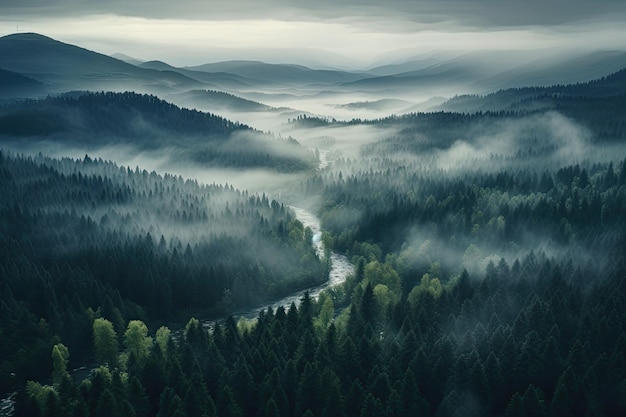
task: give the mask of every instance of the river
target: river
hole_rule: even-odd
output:
[[[328,281],[321,285],[308,288],[256,308],[239,310],[232,314],[234,318],[256,319],[261,311],[265,311],[271,307],[274,311],[281,306],[287,310],[293,302],[297,307],[307,291],[312,299],[317,299],[323,290],[330,287],[342,284],[354,270],[353,266],[346,256],[330,251],[331,265]],[[321,236],[321,228],[320,219],[308,210],[294,206],[290,206],[304,226],[311,228],[313,235],[311,244],[315,247],[318,256],[323,260],[325,253]],[[0,417],[12,417],[14,409],[15,392],[5,394],[0,397]],[[328,151],[319,150],[319,169],[323,169],[329,164]],[[89,367],[83,366],[74,370],[74,377],[78,378],[82,374],[87,377]],[[216,320],[201,320],[204,328],[213,328]],[[174,337],[180,336],[181,329],[174,330]]]
[[[281,306],[287,310],[293,302],[297,307],[307,291],[312,299],[317,299],[319,295],[324,289],[342,284],[346,279],[350,275],[354,272],[353,266],[346,256],[331,251],[330,256],[331,266],[329,274],[329,280],[325,283],[321,285],[305,289],[259,307],[250,309],[243,309],[235,312],[232,316],[236,319],[240,318],[253,319],[257,318],[260,312],[266,310],[271,307],[274,311]],[[297,218],[305,227],[309,227],[313,233],[313,238],[311,244],[314,246],[319,257],[323,260],[325,253],[321,236],[322,233],[320,219],[308,210],[294,206],[289,206],[295,213]],[[324,169],[329,165],[329,161],[328,157],[329,151],[325,150],[319,150],[319,162],[318,169]],[[216,320],[206,320],[202,322],[205,327],[212,328]]]
[[[237,311],[232,315],[236,319],[241,318],[252,319],[257,318],[260,312],[266,310],[271,307],[274,311],[281,306],[288,310],[293,302],[297,307],[307,291],[312,299],[317,299],[322,291],[326,288],[342,284],[350,274],[354,271],[353,266],[346,256],[331,252],[331,268],[329,274],[329,280],[321,285],[305,289],[259,307],[251,309],[246,309]],[[320,259],[324,258],[324,250],[321,238],[321,231],[320,220],[312,213],[302,208],[291,206],[295,213],[297,218],[302,222],[305,227],[310,227],[313,233],[313,238],[311,243],[315,248]],[[211,320],[203,321],[204,327],[212,327],[215,321]]]

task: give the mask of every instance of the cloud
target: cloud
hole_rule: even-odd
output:
[[[626,16],[626,2],[619,0],[462,0],[341,0],[304,1],[300,0],[179,0],[136,0],[131,2],[124,0],[3,0],[0,4],[0,35],[13,32],[18,24],[21,30],[37,32],[108,54],[120,52],[146,59],[166,59],[177,65],[191,65],[230,59],[257,59],[276,62],[294,61],[311,63],[329,60],[320,50],[347,57],[349,61],[336,60],[337,64],[362,67],[390,51],[403,49],[409,54],[439,50],[518,49],[577,47],[625,47],[626,31],[622,26]]]
[[[388,0],[384,2],[377,0],[319,0],[314,2],[297,0],[265,0],[261,2],[256,0],[183,0],[174,2],[170,0],[109,0],[105,2],[97,0],[3,0],[0,10],[16,15],[28,16],[53,15],[71,16],[91,14],[107,14],[162,19],[232,20],[237,19],[290,19],[299,20],[304,16],[314,19],[354,19],[377,16],[399,20],[400,16],[409,21],[424,23],[436,23],[455,21],[463,24],[500,26],[523,25],[552,25],[582,20],[618,11],[623,13],[626,9],[624,2],[620,0],[598,0],[591,2],[587,0],[502,0],[498,1],[486,0]]]
[[[174,2],[170,0],[109,0],[105,2],[97,0],[69,0],[61,1],[39,0],[3,0],[0,10],[11,15],[31,16],[52,15],[68,16],[102,14],[163,19],[232,20],[251,19],[302,20],[303,16],[309,19],[326,20],[357,19],[377,17],[394,21],[403,20],[427,24],[453,21],[465,25],[491,26],[546,25],[562,24],[626,11],[626,4],[620,0],[597,0],[592,2],[587,0],[425,0],[388,0],[384,2],[377,0],[320,0],[316,1],[270,0],[259,1],[255,0],[182,0]]]

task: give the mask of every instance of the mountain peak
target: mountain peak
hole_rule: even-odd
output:
[[[15,33],[0,37],[0,39],[12,40],[29,41],[46,41],[59,42],[51,38],[37,33],[31,32],[18,32],[20,33]]]

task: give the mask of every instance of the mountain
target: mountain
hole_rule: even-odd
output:
[[[443,94],[448,94],[453,91],[465,91],[466,86],[472,83],[476,78],[476,73],[470,69],[466,68],[426,68],[426,69],[393,75],[377,77],[372,77],[346,83],[342,83],[338,88],[343,91],[383,92],[392,93],[396,93],[419,92],[431,94]]]
[[[138,66],[142,64],[144,61],[127,55],[122,53],[116,53],[111,55],[112,58],[118,59],[128,63],[132,65]]]
[[[45,86],[40,82],[24,75],[0,68],[0,98],[4,99],[9,98],[25,98],[37,96],[45,93]]]
[[[206,87],[236,89],[245,88],[249,88],[254,85],[258,85],[261,81],[253,79],[242,77],[238,75],[222,72],[212,72],[196,71],[183,68],[178,68],[170,65],[162,61],[155,60],[142,63],[138,66],[142,68],[150,69],[160,71],[171,71],[176,72],[188,77],[201,81],[208,86]]]
[[[386,76],[400,73],[413,71],[428,67],[440,63],[457,56],[459,54],[454,52],[450,53],[441,52],[437,53],[431,53],[412,57],[399,62],[387,63],[376,65],[366,70],[365,73],[371,76]]]
[[[626,51],[601,51],[590,53],[578,53],[564,52],[560,54],[549,53],[545,51],[511,51],[479,51],[448,58],[439,55],[418,57],[403,63],[386,65],[369,69],[368,74],[376,74],[353,82],[343,83],[339,88],[345,91],[393,91],[400,92],[408,90],[424,91],[436,94],[448,93],[465,94],[471,93],[480,94],[513,87],[540,86],[547,86],[589,81],[626,67]]]
[[[424,101],[419,103],[418,103],[410,107],[405,109],[404,112],[420,112],[429,111],[435,107],[445,103],[449,99],[442,97],[438,96],[434,96]]]
[[[537,86],[542,87],[546,86],[570,84],[589,81],[620,70],[626,67],[626,51],[599,51],[598,52],[561,56],[535,58],[507,71],[477,81],[475,86],[485,92],[500,89]]]
[[[499,73],[510,69],[540,55],[537,51],[502,50],[504,51],[476,51],[467,53],[455,52],[445,52],[433,53],[421,56],[413,57],[402,63],[388,64],[369,69],[367,72],[377,76],[383,76],[394,75],[401,76],[422,71],[431,72],[440,72],[447,70],[463,68],[482,73],[483,75]]]
[[[6,135],[29,136],[49,135],[58,132],[82,141],[107,142],[124,141],[125,138],[135,138],[133,143],[152,147],[158,144],[161,140],[168,141],[172,135],[178,135],[179,142],[184,137],[221,137],[237,130],[251,130],[247,126],[232,122],[217,116],[181,108],[152,96],[129,93],[82,93],[78,92],[39,100],[32,100],[11,104],[0,108],[0,134]],[[29,123],[29,120],[37,120],[37,123]]]
[[[191,67],[187,67],[186,69],[213,73],[218,72],[224,72],[248,78],[260,80],[266,83],[275,84],[329,84],[341,82],[350,82],[365,78],[365,75],[350,72],[334,70],[316,70],[301,65],[281,64],[270,64],[258,61],[226,61],[224,62],[212,63]]]
[[[438,106],[431,107],[427,113],[412,113],[371,120],[356,119],[342,122],[318,117],[300,117],[292,121],[296,127],[334,127],[356,125],[393,126],[404,139],[388,140],[389,146],[396,146],[396,150],[403,151],[411,147],[418,152],[433,147],[450,147],[460,138],[471,143],[487,137],[499,137],[502,127],[511,122],[515,125],[528,127],[527,135],[530,131],[528,145],[533,141],[541,144],[546,134],[560,124],[559,128],[572,123],[573,130],[559,133],[564,136],[572,136],[574,145],[578,134],[589,139],[590,143],[617,145],[623,143],[626,138],[626,69],[605,77],[584,83],[543,87],[533,87],[508,89],[485,95],[467,95],[457,96]],[[533,126],[538,120],[552,120],[548,130],[542,132],[540,126]],[[416,134],[429,140],[415,140]],[[584,128],[578,132],[579,127]]]
[[[130,90],[159,92],[200,87],[203,83],[173,71],[161,71],[136,67],[123,61],[79,47],[61,42],[35,33],[19,33],[0,38],[0,68],[19,73],[45,83],[54,91],[63,91],[79,89],[112,90]]]
[[[413,57],[404,62],[384,65],[368,69],[367,73],[373,75],[364,79],[344,85],[341,88],[374,91],[389,89],[401,91],[405,88],[427,90],[435,94],[441,94],[442,87],[446,92],[457,89],[467,92],[469,87],[486,77],[492,77],[523,63],[533,56],[531,52],[523,51],[507,50],[503,51],[477,51],[469,53],[451,52],[443,52]],[[469,91],[480,92],[483,87],[476,85]]]

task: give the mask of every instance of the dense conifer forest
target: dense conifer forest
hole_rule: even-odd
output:
[[[228,319],[207,332],[198,320],[190,319],[181,335],[164,327],[149,329],[141,321],[126,321],[121,329],[114,324],[115,317],[104,310],[94,313],[86,326],[92,335],[97,366],[86,380],[72,380],[67,363],[73,354],[59,338],[49,350],[50,384],[29,382],[19,390],[19,415],[123,415],[312,416],[526,415],[621,415],[626,411],[625,336],[624,237],[624,167],[597,167],[584,185],[579,182],[583,171],[573,166],[560,169],[552,180],[555,188],[563,187],[580,196],[575,209],[564,207],[561,214],[569,221],[574,246],[593,241],[595,254],[608,256],[601,269],[578,258],[532,250],[509,264],[504,258],[490,260],[484,270],[454,272],[438,250],[429,247],[427,240],[418,248],[406,248],[397,254],[365,227],[360,227],[371,243],[351,244],[358,270],[344,288],[324,294],[317,302],[305,297],[300,307],[266,311],[253,323]],[[536,202],[519,201],[523,211],[509,217],[539,221],[545,213],[534,212],[531,206],[558,213],[561,199],[538,195]],[[510,185],[525,181],[533,194],[554,193],[554,188],[541,190],[523,174],[514,175]],[[462,187],[453,183],[441,188],[462,196]],[[593,200],[598,193],[599,204],[585,203],[586,194]],[[613,209],[622,216],[603,216]],[[607,208],[607,201],[614,201],[619,207]],[[466,252],[456,266],[472,256]]]
[[[213,114],[178,107],[155,96],[130,92],[119,93],[109,92],[72,92],[37,100],[13,101],[0,107],[0,138],[14,146],[36,145],[40,143],[57,145],[91,151],[104,147],[123,146],[134,152],[155,151],[203,166],[246,168],[265,168],[282,172],[295,172],[308,170],[315,165],[314,155],[292,138],[276,138],[269,134],[259,132],[242,123],[234,122]]]
[[[0,229],[1,325],[2,389],[7,390],[11,371],[30,378],[42,376],[41,370],[49,368],[49,352],[52,337],[60,337],[72,351],[85,353],[91,338],[90,326],[94,318],[103,315],[114,322],[116,331],[122,332],[131,317],[158,323],[185,319],[196,309],[209,315],[226,314],[239,307],[252,305],[324,281],[328,273],[309,243],[311,234],[285,206],[262,195],[253,195],[226,185],[203,185],[178,177],[122,167],[86,156],[83,160],[26,157],[5,153],[0,155],[0,192],[2,196]]]
[[[442,111],[346,121],[300,113],[283,125],[285,131],[332,149],[307,149],[294,139],[280,139],[215,115],[179,108],[156,97],[132,93],[70,93],[38,100],[11,101],[0,108],[0,188],[0,393],[10,393],[13,416],[245,417],[494,416],[622,416],[626,414],[626,181],[624,75],[622,71],[597,81],[567,86],[505,90],[483,96],[459,96],[442,105]],[[31,151],[43,142],[63,148],[131,145],[138,151],[170,154],[197,167],[261,168],[290,174],[288,185],[267,183],[269,195],[132,167],[97,158],[57,158]],[[331,255],[345,254],[355,267],[343,283],[287,306],[262,310],[254,320],[236,315],[329,280]],[[287,203],[311,209],[321,220],[321,233],[304,226]],[[210,92],[222,100],[236,101],[238,97]]]
[[[47,369],[48,377],[18,385],[17,415],[260,416],[573,415],[621,415],[626,411],[625,326],[626,169],[624,163],[564,166],[540,172],[524,169],[464,172],[399,167],[350,173],[350,161],[337,162],[333,170],[310,180],[308,186],[323,189],[322,220],[334,248],[352,255],[357,270],[344,286],[327,291],[317,301],[305,297],[300,306],[263,312],[256,321],[226,319],[207,331],[197,319],[190,319],[182,332],[143,324],[157,313],[151,302],[161,303],[168,295],[145,289],[142,268],[148,268],[151,283],[164,279],[171,291],[172,310],[192,304],[198,288],[189,283],[200,262],[194,257],[209,250],[199,240],[188,253],[178,241],[157,244],[156,233],[142,229],[142,216],[172,215],[175,201],[179,216],[168,221],[187,222],[204,215],[193,211],[191,197],[171,199],[172,193],[192,192],[245,201],[222,208],[220,216],[253,216],[261,229],[285,249],[307,251],[302,230],[282,206],[223,187],[202,186],[171,177],[128,170],[100,161],[63,161],[2,155],[3,189],[60,183],[65,193],[59,196],[52,185],[45,194],[7,192],[3,195],[25,196],[24,207],[12,200],[3,211],[25,221],[4,223],[5,250],[22,251],[8,267],[24,273],[7,275],[9,300],[3,300],[3,333],[23,336],[12,343],[32,343],[41,350],[40,369]],[[24,233],[35,222],[45,223],[64,244],[47,246],[73,248],[56,224],[84,224],[101,233],[78,234],[77,246],[87,251],[75,265],[70,254],[56,254],[68,263],[27,257],[53,237]],[[68,363],[88,345],[95,365],[87,379],[72,377]],[[120,273],[107,277],[90,276],[90,263],[102,258],[95,250],[107,252],[106,263]],[[103,206],[93,199],[103,196],[110,211],[105,220],[71,214]],[[121,244],[129,276],[116,282],[108,281],[126,272],[112,253]],[[126,235],[112,227],[129,215],[136,231]],[[98,181],[95,172],[103,172],[103,193],[82,185]],[[91,298],[79,288],[93,286],[103,295]],[[120,214],[125,198],[135,202],[127,216]],[[20,282],[36,289],[26,300],[20,290]],[[248,251],[226,251],[224,263]],[[16,282],[12,277],[40,275],[40,279]],[[21,225],[20,242],[7,224]],[[150,192],[167,206],[149,204]],[[242,296],[248,283],[232,291],[232,296]],[[58,293],[58,302],[37,302],[42,299]],[[285,276],[277,268],[267,278]],[[62,294],[72,285],[73,300]]]

